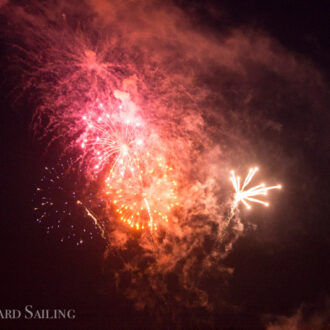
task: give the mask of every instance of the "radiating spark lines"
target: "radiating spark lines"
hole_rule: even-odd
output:
[[[169,166],[160,158],[153,159],[148,152],[143,159],[135,159],[137,166],[133,172],[128,172],[123,176],[119,176],[111,172],[105,181],[106,185],[106,193],[109,197],[113,208],[121,221],[138,230],[148,229],[153,230],[157,230],[160,223],[165,223],[169,221],[169,215],[174,206],[178,205],[176,193],[177,182],[173,178],[173,168]]]
[[[121,123],[114,122],[109,114],[107,113],[99,116],[96,121],[87,123],[87,128],[84,137],[80,143],[81,148],[85,150],[90,156],[90,161],[95,172],[98,172],[111,163],[111,169],[114,171],[118,170],[122,176],[127,169],[133,170],[136,167],[134,161],[144,144],[141,132],[139,130],[141,124],[138,120],[134,122],[127,120]],[[87,122],[89,120],[84,115],[83,120]]]
[[[245,179],[242,185],[241,184],[240,177],[235,175],[235,171],[231,171],[231,175],[230,179],[233,185],[235,192],[233,206],[235,209],[241,201],[245,205],[247,209],[252,208],[248,202],[256,203],[261,204],[265,206],[269,206],[269,203],[255,197],[261,196],[265,196],[269,190],[277,189],[281,189],[283,187],[280,185],[266,187],[264,183],[260,184],[249,189],[245,189],[250,183],[258,169],[257,167],[250,169],[248,174]]]
[[[105,236],[104,228],[102,227],[97,218],[93,213],[93,212],[86,207],[80,200],[77,200],[77,204],[80,205],[82,205],[86,212],[87,216],[91,218],[96,226],[98,227],[101,233],[102,238],[105,239],[106,239]]]

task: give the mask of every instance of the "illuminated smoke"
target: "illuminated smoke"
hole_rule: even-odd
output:
[[[319,74],[307,63],[299,62],[269,37],[248,29],[243,31],[232,30],[229,33],[203,33],[198,31],[183,12],[171,5],[160,5],[158,2],[105,1],[106,0],[55,2],[46,5],[26,4],[25,6],[8,5],[1,9],[4,16],[9,17],[8,27],[15,41],[11,60],[19,69],[22,77],[20,84],[35,108],[32,124],[35,135],[50,148],[55,144],[66,154],[72,155],[76,168],[82,168],[86,179],[97,182],[99,197],[108,195],[109,214],[114,217],[106,230],[110,248],[106,252],[106,266],[121,291],[133,300],[138,308],[147,306],[156,310],[157,306],[197,306],[212,310],[212,292],[208,292],[201,284],[211,273],[225,283],[226,276],[233,271],[221,263],[244,228],[238,215],[234,216],[229,226],[226,220],[232,202],[232,187],[228,184],[228,169],[247,164],[266,154],[265,158],[270,165],[282,158],[283,150],[269,139],[261,141],[254,137],[265,132],[270,136],[280,136],[283,128],[271,111],[285,93],[283,90],[283,80],[289,86],[293,95],[300,93],[297,82],[315,81],[314,91],[321,80]],[[139,159],[144,159],[142,169],[149,167],[148,157],[139,158],[148,152],[151,156],[151,164],[157,168],[157,156],[173,169],[170,182],[176,181],[175,193],[168,198],[163,196],[174,188],[167,184],[155,189],[156,178],[151,175],[147,181],[147,198],[139,191],[137,204],[145,204],[144,214],[139,221],[149,223],[151,218],[148,209],[166,213],[167,220],[157,233],[148,231],[131,232],[130,227],[120,221],[121,208],[113,207],[117,197],[132,201],[135,189],[140,189],[140,181],[137,184],[135,175],[127,174],[132,168],[136,168],[136,152]],[[125,190],[125,195],[117,191],[128,187],[122,187],[121,177],[131,176],[133,189]],[[271,73],[278,95],[273,95],[274,88],[263,83]],[[112,267],[113,259],[120,258],[120,266]],[[173,197],[176,196],[174,206],[165,212]],[[133,226],[140,222],[130,220]],[[126,280],[127,272],[131,280]],[[130,255],[124,258],[117,255]]]

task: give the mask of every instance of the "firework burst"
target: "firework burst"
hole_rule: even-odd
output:
[[[144,144],[144,139],[142,133],[143,122],[138,118],[125,118],[125,113],[122,109],[122,106],[119,106],[119,112],[115,112],[105,108],[103,104],[99,103],[97,112],[93,111],[91,113],[82,116],[83,125],[86,131],[76,140],[83,154],[84,162],[88,164],[88,168],[97,173],[110,166],[112,171],[119,171],[122,176],[127,169],[135,168],[134,161]]]
[[[123,175],[117,176],[112,170],[106,180],[106,194],[110,197],[112,206],[121,221],[128,224],[132,228],[139,230],[147,229],[154,230],[158,229],[159,224],[164,224],[169,221],[169,215],[174,207],[178,205],[176,193],[177,189],[177,183],[173,175],[173,168],[166,164],[165,160],[160,157],[154,159],[148,151],[142,159],[139,158],[135,159],[135,168],[131,171]]]
[[[91,183],[86,184],[74,178],[76,174],[69,170],[73,167],[72,159],[65,161],[61,160],[54,166],[44,166],[42,177],[35,190],[33,197],[34,211],[36,222],[42,226],[47,234],[52,235],[57,238],[60,242],[69,241],[75,242],[76,245],[80,245],[87,241],[93,239],[100,230],[103,238],[104,231],[102,226],[95,215],[97,213],[102,213],[104,202],[97,198]],[[80,202],[84,199],[84,203]],[[89,205],[89,208],[85,205]]]
[[[249,170],[248,174],[245,179],[242,185],[241,184],[240,177],[235,175],[235,171],[231,171],[231,175],[230,179],[233,185],[235,192],[233,207],[236,208],[241,201],[245,205],[247,209],[251,208],[250,204],[247,202],[251,202],[261,204],[265,206],[269,206],[269,203],[259,199],[255,197],[265,196],[269,190],[277,189],[281,189],[283,187],[280,185],[266,187],[264,183],[260,184],[251,188],[247,189],[246,188],[250,183],[258,169],[257,167]]]

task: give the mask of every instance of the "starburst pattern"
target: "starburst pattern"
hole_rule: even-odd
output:
[[[117,118],[118,113],[112,113],[101,103],[97,106],[101,111],[96,117],[94,113],[82,116],[82,120],[86,131],[81,135],[77,141],[83,153],[83,158],[90,168],[96,174],[111,164],[112,171],[118,171],[122,174],[127,170],[135,167],[134,160],[137,156],[138,152],[140,152],[144,145],[144,140],[142,134],[142,121],[138,118],[127,118],[123,115],[124,111],[119,110],[119,115],[125,118]]]
[[[173,168],[166,163],[160,156],[154,160],[148,151],[143,159],[135,158],[136,167],[133,172],[129,172],[122,176],[116,176],[112,170],[106,180],[106,193],[109,197],[113,208],[122,222],[126,223],[132,228],[139,230],[147,229],[154,230],[158,229],[159,224],[165,223],[169,221],[169,215],[172,209],[178,205],[176,193],[177,182],[173,178]]]
[[[277,189],[281,189],[283,187],[280,185],[266,187],[264,183],[263,183],[248,189],[246,189],[250,183],[258,169],[257,167],[250,169],[242,185],[241,184],[240,177],[235,175],[235,171],[231,171],[231,175],[230,179],[233,185],[235,192],[233,207],[236,208],[241,201],[248,209],[252,208],[248,202],[258,203],[269,207],[269,203],[255,197],[265,196],[269,190]]]

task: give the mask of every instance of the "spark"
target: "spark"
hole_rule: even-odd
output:
[[[144,202],[145,202],[149,217],[149,224],[152,229],[153,226],[153,220],[152,215],[151,213],[149,204],[146,198],[144,198]]]
[[[61,242],[70,241],[78,246],[94,238],[97,228],[101,230],[102,237],[104,238],[104,233],[95,214],[101,213],[104,202],[98,198],[95,193],[95,187],[89,182],[79,179],[80,172],[74,171],[74,163],[71,158],[64,160],[60,159],[57,163],[52,166],[43,166],[42,175],[33,195],[33,208],[36,222],[42,226],[47,234],[59,239]],[[91,217],[94,221],[94,225],[89,221]],[[83,212],[79,205],[85,207]]]
[[[82,118],[86,128],[85,132],[77,141],[83,153],[85,161],[93,172],[97,173],[106,168],[111,164],[111,171],[118,171],[122,176],[127,171],[135,167],[134,161],[141,150],[144,146],[144,139],[141,132],[141,121],[137,118],[133,121],[126,120],[119,122],[107,112],[104,112],[96,118],[92,117],[88,118],[85,114]],[[102,108],[104,107],[102,103]]]
[[[99,222],[97,217],[93,214],[93,212],[86,207],[80,200],[77,200],[77,204],[80,205],[82,205],[86,212],[87,216],[91,218],[96,226],[98,227],[101,233],[102,238],[105,239],[105,233],[103,228]]]
[[[110,198],[109,200],[115,212],[121,221],[127,224],[132,228],[138,230],[143,230],[148,228],[150,231],[157,230],[160,223],[164,224],[169,221],[169,215],[174,207],[178,205],[176,193],[177,182],[173,178],[173,168],[166,164],[164,160],[160,158],[155,159],[148,153],[142,158],[135,159],[136,167],[133,173],[128,172],[123,176],[119,176],[112,172],[108,176],[105,181],[106,187],[106,193]]]
[[[245,205],[247,209],[251,208],[250,204],[247,202],[251,202],[261,204],[267,207],[269,203],[255,197],[265,196],[269,190],[277,189],[281,189],[283,187],[280,185],[266,187],[264,183],[260,184],[251,188],[247,189],[246,188],[250,183],[254,176],[258,170],[256,166],[255,168],[250,169],[242,185],[241,184],[240,177],[235,175],[235,171],[231,171],[231,175],[230,179],[233,185],[235,192],[233,206],[235,209],[241,201]]]

